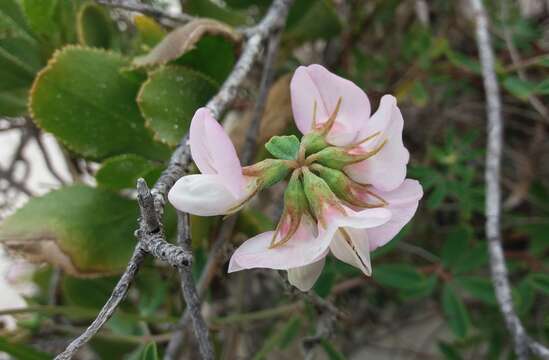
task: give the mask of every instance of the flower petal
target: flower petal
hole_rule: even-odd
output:
[[[367,233],[368,230],[348,228],[344,228],[336,233],[330,247],[331,252],[340,260],[361,270],[365,275],[370,276],[372,272],[370,258],[370,252]]]
[[[229,266],[229,272],[239,271],[243,269],[260,268],[268,268],[286,270],[307,265],[318,260],[326,254],[330,242],[333,235],[323,233],[317,236],[316,233],[316,226],[310,218],[306,216],[302,220],[301,224],[296,232],[288,242],[278,247],[273,248],[269,248],[274,234],[273,230],[258,235],[244,242],[232,255]]]
[[[342,214],[339,210],[328,209],[324,217],[327,221],[329,223],[337,228],[342,227],[348,227],[361,229],[379,226],[389,221],[391,217],[391,212],[384,208],[377,208],[367,209],[359,211],[355,211],[346,206],[342,205],[346,214]]]
[[[297,126],[303,134],[310,132],[313,124],[313,109],[316,102],[316,123],[321,124],[325,122],[336,108],[337,103],[340,97],[343,100],[334,125],[327,137],[328,142],[334,145],[343,146],[353,142],[363,124],[370,117],[370,103],[365,93],[352,82],[336,75],[319,65],[314,64],[306,67],[301,65],[295,72],[290,85],[293,115]]]
[[[371,251],[387,243],[408,223],[415,213],[417,209],[419,200],[423,197],[422,187],[418,181],[410,179],[405,179],[401,186],[394,190],[389,192],[379,191],[373,188],[373,192],[385,199],[389,204],[387,208],[391,211],[392,215],[391,219],[386,223],[380,226],[368,229],[368,238]]]
[[[361,130],[359,140],[364,139],[378,132],[381,134],[359,146],[362,151],[371,151],[382,144],[385,140],[387,141],[379,152],[368,159],[358,163],[346,167],[345,172],[355,181],[365,184],[372,184],[377,188],[385,191],[389,191],[398,187],[402,182],[406,175],[406,166],[409,160],[409,152],[404,146],[402,138],[403,124],[402,114],[396,104],[396,99],[392,96],[386,95],[382,97],[379,108],[373,116],[366,122]]]
[[[208,174],[197,174],[185,176],[179,179],[168,193],[168,198],[171,204],[180,211],[186,212],[201,216],[212,216],[226,214],[228,210],[237,205],[245,199],[245,194],[241,197],[236,197],[232,191],[227,186],[226,178],[220,175]]]
[[[191,122],[189,140],[192,158],[202,174],[215,174],[222,175],[225,179],[225,183],[235,196],[240,196],[243,190],[245,182],[240,162],[233,144],[221,125],[214,119],[209,109],[205,108],[201,108],[196,111]]]
[[[322,257],[321,259],[308,265],[300,267],[294,268],[288,270],[288,280],[291,284],[297,288],[302,291],[308,291],[312,288],[316,281],[319,277],[323,269],[325,262],[325,257]]]

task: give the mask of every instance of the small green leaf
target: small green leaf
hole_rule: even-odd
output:
[[[288,16],[287,24],[285,32],[285,37],[292,42],[299,43],[320,38],[324,39],[328,39],[337,35],[341,31],[342,27],[333,3],[327,0],[302,0],[294,2],[290,10]]]
[[[214,19],[234,26],[245,25],[247,22],[247,17],[244,12],[228,8],[229,7],[217,5],[217,2],[210,0],[186,0],[184,8],[185,12],[194,15],[201,17]]]
[[[488,260],[487,248],[485,243],[479,243],[474,246],[470,248],[460,257],[459,261],[456,261],[453,265],[453,269],[452,269],[454,273],[465,273],[479,268],[486,264]]]
[[[101,7],[93,3],[86,3],[80,7],[80,9],[77,15],[77,34],[80,44],[88,46],[109,49],[112,45],[112,25],[108,13]]]
[[[321,339],[321,345],[327,356],[329,360],[346,360],[346,358],[340,351],[336,349],[332,343],[325,339]]]
[[[159,359],[158,354],[156,343],[152,342],[149,342],[136,354],[129,359],[134,360],[157,360]]]
[[[462,338],[466,336],[470,325],[470,322],[466,307],[461,300],[455,293],[449,285],[444,285],[441,302],[444,313],[450,328],[457,337]]]
[[[415,299],[424,298],[432,294],[436,286],[438,278],[434,275],[427,278],[421,285],[416,288],[406,289],[401,290],[399,294],[401,298],[406,299]]]
[[[548,95],[549,93],[549,79],[547,79],[537,84],[534,91],[535,91],[536,94],[544,95]]]
[[[78,153],[87,157],[98,159],[120,154],[132,153],[153,159],[162,159],[168,156],[169,150],[163,145],[154,142],[151,135],[144,125],[144,120],[141,116],[135,100],[142,78],[135,73],[123,70],[129,65],[129,61],[118,54],[101,50],[72,46],[68,46],[56,53],[47,66],[36,78],[31,94],[30,103],[33,118],[40,127],[52,133],[69,148]]]
[[[458,226],[450,230],[443,245],[441,252],[441,259],[444,266],[448,268],[453,268],[453,266],[461,261],[461,257],[469,250],[469,241],[472,236],[472,230],[470,227],[461,225],[463,226]]]
[[[140,38],[142,44],[148,49],[152,48],[158,44],[166,35],[166,31],[153,19],[147,16],[139,14],[134,17],[134,22]]]
[[[200,107],[205,105],[210,98],[216,93],[217,88],[213,82],[198,72],[180,66],[164,66],[149,74],[149,78],[142,86],[137,99],[141,111],[146,120],[146,125],[154,132],[157,139],[173,146],[178,144],[180,140],[188,131],[190,123],[195,111]]]
[[[475,74],[480,74],[481,71],[479,62],[473,58],[458,52],[451,50],[449,47],[446,52],[446,55],[448,59],[454,66],[458,67]]]
[[[473,297],[484,302],[488,304],[493,305],[497,304],[492,282],[487,278],[476,276],[461,276],[454,278],[454,281],[462,288]]]
[[[0,353],[5,353],[11,355],[14,359],[21,360],[52,360],[53,356],[43,352],[36,350],[29,346],[22,344],[10,342],[6,339],[4,337],[0,337]]]
[[[535,84],[528,81],[521,80],[521,79],[515,76],[509,76],[504,79],[503,83],[503,87],[513,95],[522,100],[526,100],[529,96],[535,92],[536,88]]]
[[[95,176],[97,181],[98,185],[111,189],[116,190],[131,188],[135,188],[137,179],[142,177],[150,184],[154,183],[162,170],[161,166],[142,157],[131,154],[125,154],[106,159],[101,165]]]
[[[405,264],[383,264],[374,268],[373,273],[373,279],[382,285],[402,289],[408,289],[412,290],[424,286],[425,277],[413,267]]]
[[[428,208],[432,209],[436,209],[441,206],[445,199],[448,194],[448,187],[445,181],[442,181],[436,184],[434,189],[429,195],[426,204]]]
[[[443,342],[439,342],[438,345],[439,350],[443,355],[446,360],[461,360],[463,359],[461,355],[457,349],[453,346],[449,344]]]
[[[44,196],[31,199],[13,215],[4,220],[0,227],[0,243],[33,261],[40,262],[44,261],[61,266],[67,273],[75,275],[93,275],[118,272],[124,269],[135,245],[134,231],[138,212],[135,202],[108,191],[80,185],[74,185],[53,191]]]
[[[528,276],[528,280],[531,286],[540,292],[549,295],[549,274],[545,273],[533,273]]]
[[[287,135],[285,136],[274,136],[265,144],[265,148],[275,157],[279,159],[290,160],[297,160],[300,144],[299,139],[294,135]]]

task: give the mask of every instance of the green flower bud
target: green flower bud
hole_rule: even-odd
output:
[[[354,153],[356,148],[347,148],[330,146],[310,156],[306,160],[306,164],[318,163],[331,168],[341,170],[346,166],[365,160],[371,157],[381,150],[385,143],[384,141],[383,143],[371,151],[360,153]]]
[[[266,159],[253,165],[249,166],[243,168],[243,175],[248,176],[257,177],[259,182],[259,190],[267,188],[283,180],[287,177],[291,170],[295,168],[296,164],[294,161],[271,159]]]
[[[308,201],[311,210],[316,218],[322,225],[326,225],[326,221],[323,217],[324,211],[327,207],[332,207],[344,213],[346,213],[342,207],[340,202],[327,183],[321,178],[313,173],[307,168],[303,168],[303,175],[304,191]]]
[[[307,199],[305,195],[300,177],[301,170],[298,169],[293,172],[290,180],[284,194],[284,208],[283,213],[275,231],[270,247],[273,248],[283,245],[295,234],[300,224],[303,215],[309,211]],[[277,240],[277,235],[281,235],[281,238]]]
[[[319,164],[313,164],[310,169],[318,174],[328,185],[337,197],[345,201],[350,204],[358,207],[367,208],[381,207],[386,205],[385,201],[371,192],[369,186],[356,183],[348,177],[342,171],[326,167]],[[375,197],[378,201],[372,204],[365,201],[364,199],[369,196],[370,197]]]

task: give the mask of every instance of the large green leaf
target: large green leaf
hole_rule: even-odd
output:
[[[101,165],[95,176],[98,184],[101,186],[115,190],[130,188],[135,188],[137,179],[142,177],[150,184],[154,183],[162,170],[161,166],[140,156],[129,154],[125,154],[106,159]]]
[[[443,289],[442,299],[441,301],[443,310],[450,328],[458,338],[462,338],[466,336],[470,325],[470,322],[466,307],[461,300],[455,293],[449,285],[445,285]]]
[[[456,277],[454,281],[462,288],[473,297],[484,302],[488,304],[493,305],[497,304],[497,302],[494,291],[493,285],[488,277],[470,276],[460,276]]]
[[[9,249],[19,252],[29,260],[39,262],[45,261],[62,267],[66,272],[76,275],[92,275],[118,272],[124,269],[135,245],[134,231],[138,212],[135,202],[121,197],[112,192],[80,185],[74,185],[53,191],[42,197],[32,198],[26,205],[4,221],[0,227],[0,241]]]
[[[165,66],[151,73],[148,80],[143,84],[137,100],[148,127],[153,130],[158,139],[170,145],[176,145],[187,131],[194,113],[199,107],[204,106],[215,93],[217,88],[208,78],[190,69],[174,66]]]
[[[152,136],[145,127],[135,100],[142,78],[139,74],[127,70],[130,61],[118,54],[101,50],[74,46],[68,46],[56,53],[48,65],[36,78],[31,94],[30,105],[35,122],[45,130],[52,133],[70,149],[87,157],[98,159],[125,153],[134,153],[148,158],[159,159],[167,157],[168,149],[163,145],[154,142]]]

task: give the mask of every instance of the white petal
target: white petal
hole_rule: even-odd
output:
[[[180,178],[172,188],[168,194],[168,198],[171,204],[176,208],[181,211],[201,216],[212,216],[226,214],[228,210],[242,202],[243,198],[236,198],[231,190],[227,187],[223,177],[219,175],[199,174],[194,175],[190,175]]]
[[[370,254],[367,234],[367,230],[349,228],[345,228],[339,230],[335,235],[330,247],[330,249],[336,258],[361,270],[365,275],[370,276],[372,272],[370,258]]]
[[[291,284],[297,288],[302,291],[309,291],[313,286],[320,275],[324,266],[325,262],[325,257],[322,257],[321,259],[315,262],[305,266],[294,268],[288,270],[288,280]]]

